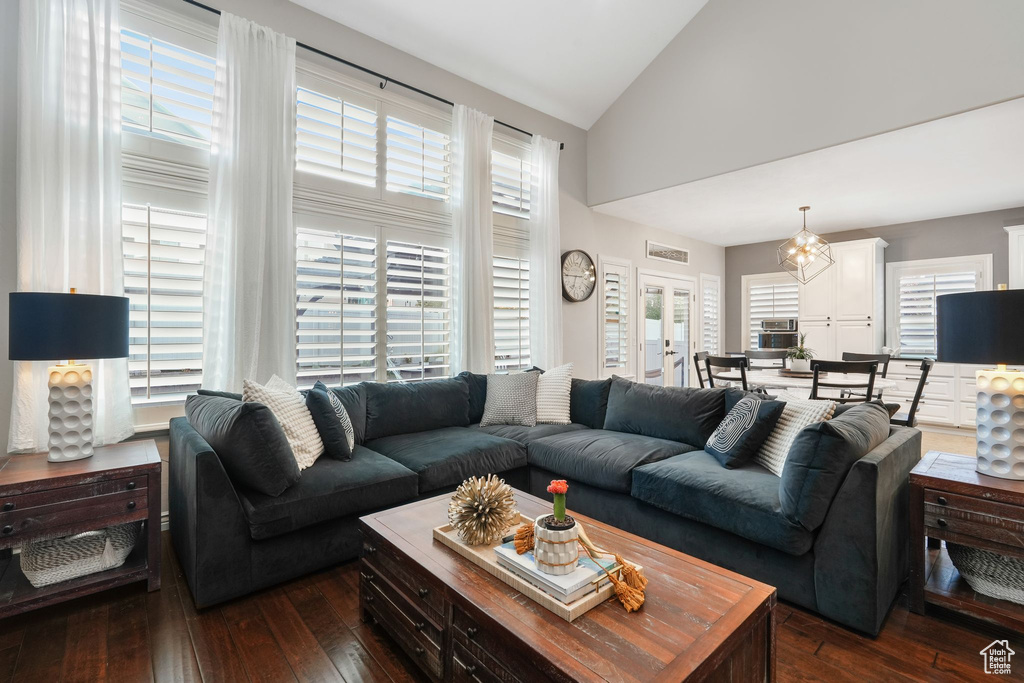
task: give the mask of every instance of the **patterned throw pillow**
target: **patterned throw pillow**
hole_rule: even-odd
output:
[[[741,466],[754,457],[766,439],[774,429],[785,406],[784,401],[762,400],[748,396],[741,398],[729,412],[710,437],[705,447],[706,451],[716,457],[723,466],[731,469]]]
[[[348,448],[350,452],[354,450],[355,442],[353,425],[346,409],[341,400],[334,391],[329,390],[328,395],[331,405],[345,433]]]
[[[268,407],[280,424],[292,449],[297,464],[300,471],[310,467],[324,451],[324,445],[303,397],[294,387],[275,375],[265,386],[249,380],[243,380],[243,401],[260,403]]]
[[[536,422],[548,424],[570,424],[570,396],[571,392],[573,363],[569,363],[541,373],[538,379],[536,401],[537,411]]]
[[[781,477],[790,448],[801,430],[810,425],[830,419],[835,411],[836,402],[825,400],[788,400],[774,429],[768,437],[755,457],[755,461],[777,476]]]
[[[487,375],[487,394],[480,426],[505,425],[535,426],[537,421],[537,392],[538,374],[534,372],[524,372],[506,375]]]
[[[322,440],[326,454],[331,458],[344,461],[351,460],[354,443],[354,435],[351,422],[346,410],[337,396],[322,381],[317,381],[306,394],[305,402]]]

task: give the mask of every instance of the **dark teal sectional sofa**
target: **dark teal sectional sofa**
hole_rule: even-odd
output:
[[[921,456],[921,436],[916,429],[892,427],[886,441],[852,464],[818,527],[809,529],[786,518],[780,502],[780,479],[754,463],[729,471],[702,448],[725,413],[725,389],[653,389],[617,380],[573,381],[570,425],[478,427],[486,394],[486,377],[464,373],[457,378],[404,385],[367,383],[337,391],[354,422],[357,444],[351,462],[321,458],[277,498],[236,487],[215,452],[185,418],[172,419],[170,430],[170,523],[173,542],[197,606],[206,607],[358,556],[360,547],[357,519],[366,513],[450,491],[468,476],[498,473],[512,485],[544,498],[549,480],[561,477],[570,481],[570,509],[777,587],[780,597],[863,632],[877,634],[908,569],[908,473]]]

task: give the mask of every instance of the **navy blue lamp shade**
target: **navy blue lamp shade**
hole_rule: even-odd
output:
[[[1018,365],[1024,364],[1024,289],[971,292],[937,296],[937,360],[943,362],[991,365],[1001,364]]]
[[[11,292],[9,296],[9,359],[21,361],[54,361],[72,359],[98,359],[127,357],[129,350],[129,298],[123,297],[81,294],[30,292]]]

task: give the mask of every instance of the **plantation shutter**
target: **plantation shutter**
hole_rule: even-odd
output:
[[[386,315],[386,375],[388,381],[413,381],[449,376],[450,305],[450,276],[449,249],[389,240],[386,245],[387,304]]]
[[[529,348],[529,261],[525,259],[495,256],[493,260],[495,359],[496,372],[507,372],[531,367]]]
[[[122,73],[121,96],[122,120],[125,130],[150,135],[157,138],[198,147],[208,147],[211,137],[214,84],[216,62],[214,58],[129,29],[121,29],[121,61]]]
[[[331,386],[351,384],[376,378],[377,312],[376,282],[377,278],[376,239],[298,227],[296,239],[296,301],[297,379],[300,387],[309,387],[319,380]]]
[[[122,210],[122,238],[125,293],[130,303],[129,328],[129,371],[132,402],[163,402],[180,401],[200,387],[202,380],[202,304],[204,259],[207,221],[205,215],[125,203]]]
[[[297,91],[296,134],[296,169],[370,187],[376,187],[377,157],[377,113],[372,109],[357,105],[340,98],[330,96],[299,86]]]
[[[702,297],[702,316],[701,320],[702,338],[702,350],[712,355],[719,355],[720,323],[720,282],[718,278],[708,278],[702,277],[701,281]]]
[[[939,295],[976,291],[980,275],[976,271],[955,269],[948,272],[911,274],[899,276],[898,307],[898,341],[902,356],[915,357],[933,357],[937,354],[936,299]]]
[[[448,135],[388,114],[386,121],[386,190],[448,202],[450,194],[450,156]]]
[[[758,334],[761,330],[761,321],[768,318],[799,318],[799,294],[798,283],[789,276],[785,276],[786,280],[778,282],[754,282],[749,285],[749,349],[758,349]]]
[[[527,150],[518,150],[518,155],[499,151],[496,149],[492,151],[492,201],[495,212],[521,218],[529,219],[530,211],[531,166],[533,162]],[[510,146],[506,146],[509,151],[513,151]]]
[[[609,264],[603,264],[603,301],[604,369],[628,369],[629,359],[629,340],[628,336],[630,311],[629,302],[630,293],[628,284],[629,274],[628,267]]]

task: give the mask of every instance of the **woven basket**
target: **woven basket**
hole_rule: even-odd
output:
[[[962,577],[976,592],[989,596],[1010,601],[1019,604],[1024,604],[1024,560],[1005,556],[986,550],[946,542],[946,547],[951,561]]]
[[[140,531],[141,522],[135,522],[59,538],[33,541],[26,544],[21,550],[21,569],[33,587],[41,587],[118,567],[124,563],[134,547]]]

